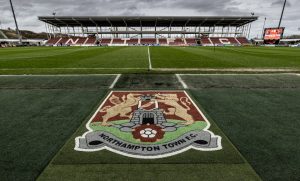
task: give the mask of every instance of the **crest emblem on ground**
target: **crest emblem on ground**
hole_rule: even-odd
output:
[[[162,158],[175,155],[191,149],[202,151],[213,151],[222,149],[221,142],[221,137],[215,135],[209,130],[210,124],[209,122],[201,111],[185,91],[112,91],[89,121],[86,126],[88,130],[83,136],[75,138],[76,143],[75,150],[79,151],[88,152],[99,151],[105,149],[129,157],[145,159],[151,159]]]

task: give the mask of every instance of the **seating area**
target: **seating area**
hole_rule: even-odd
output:
[[[239,37],[237,38],[236,38],[239,43],[242,44],[249,44],[249,41],[244,37]]]
[[[217,45],[221,45],[222,44],[219,38],[215,37],[211,37],[210,39],[213,44]]]
[[[157,44],[157,39],[153,38],[152,39],[150,38],[144,38],[140,40],[140,44],[145,45],[151,44],[149,45],[153,44]]]
[[[131,40],[127,40],[126,43],[129,45],[138,45],[139,43],[139,39],[129,39]]]
[[[200,41],[203,46],[212,46],[213,44],[216,45],[220,46],[225,45],[242,45],[249,44],[249,41],[244,37],[237,37],[239,38],[231,37],[202,37]]]
[[[228,38],[219,38],[220,43],[223,45],[230,45],[231,43]]]
[[[110,44],[111,40],[110,38],[103,38],[105,39],[101,39],[100,42],[101,45],[106,45]]]
[[[75,45],[78,40],[78,37],[73,37],[69,39],[66,43],[66,44],[71,45]]]
[[[122,39],[116,38],[114,38],[112,42],[112,44],[120,44],[120,45],[125,43],[126,42]],[[108,42],[107,44],[109,44]]]
[[[172,41],[172,40],[169,41],[169,45],[174,46],[186,45],[183,39],[179,38],[176,39]]]
[[[159,40],[158,38],[158,43],[161,45],[168,45],[167,39],[160,38]]]
[[[96,37],[88,37],[88,39],[85,43],[85,44],[94,45],[95,44],[97,40]]]
[[[241,44],[236,40],[238,39],[230,37],[228,38],[227,38],[231,44]]]
[[[209,38],[210,37],[202,37],[200,40],[201,44],[204,45],[208,45],[212,44],[212,43]]]
[[[195,45],[198,43],[195,41],[198,41],[194,38],[186,38],[186,43],[189,45]]]
[[[76,43],[76,45],[83,45],[87,39],[86,37],[79,37]]]
[[[60,37],[58,38],[52,38],[48,40],[47,44],[51,45],[55,45],[61,38]]]
[[[198,45],[200,39],[201,46],[210,46],[215,45],[219,46],[228,45],[246,45],[250,42],[244,37],[203,37],[198,40],[195,38],[179,38],[173,39],[161,38],[155,39],[157,38],[141,38],[143,39],[135,38],[130,39],[114,38],[115,39],[108,38],[98,39],[93,36],[89,37],[58,37],[49,39],[47,43],[48,45],[57,46],[84,46],[94,46],[99,44],[104,45],[125,45],[123,46],[130,45],[156,45],[158,44],[164,46],[194,46]]]
[[[66,37],[61,38],[56,44],[59,45],[66,45],[70,38]]]

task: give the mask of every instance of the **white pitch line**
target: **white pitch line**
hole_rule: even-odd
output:
[[[16,74],[12,74],[10,75],[0,75],[0,77],[79,77],[96,76],[116,76],[119,74],[53,74],[49,75],[45,74],[41,75],[37,74],[18,74],[20,75]]]
[[[152,70],[152,65],[151,58],[150,49],[148,45],[148,56],[149,66],[149,70]]]
[[[28,68],[12,69],[8,69],[4,68],[6,69],[0,69],[0,71],[4,71],[21,70],[121,70],[119,69],[124,70],[142,70],[147,68]]]
[[[118,74],[113,82],[109,88],[109,89],[113,89],[121,76],[121,74]]]
[[[205,74],[205,73],[200,74],[196,73],[194,74],[179,74],[181,77],[181,75],[186,76],[221,76],[219,75],[226,76],[238,76],[242,75],[253,76],[259,76],[257,75],[261,76],[276,75],[299,75],[300,77],[300,74],[290,73],[251,73],[253,74],[245,73],[235,73],[237,74],[231,73],[209,73]]]
[[[179,74],[176,74],[176,76],[178,80],[182,85],[184,89],[188,89],[188,87],[186,83],[184,82]]]

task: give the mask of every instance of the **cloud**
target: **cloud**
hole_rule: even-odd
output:
[[[37,20],[37,16],[50,16],[54,10],[58,16],[131,16],[183,16],[234,16],[249,16],[251,12],[255,12],[255,14],[262,17],[257,22],[253,23],[253,32],[252,36],[257,36],[261,31],[264,17],[267,17],[267,26],[277,26],[284,0],[216,0],[212,1],[206,0],[80,0],[82,1],[74,0],[13,0],[19,25],[21,29],[27,29],[37,31],[45,31],[45,27],[43,23]],[[299,34],[298,27],[300,27],[300,17],[298,8],[300,5],[300,0],[288,0],[287,7],[283,21],[283,26],[286,26],[286,34]],[[0,0],[0,11],[1,13],[0,20],[3,27],[14,27],[14,23],[8,0]]]
[[[282,7],[284,3],[284,0],[278,0],[274,2],[273,1],[271,5],[274,6],[281,6]],[[287,0],[286,5],[287,7],[291,7],[292,6],[289,0],[288,2]]]

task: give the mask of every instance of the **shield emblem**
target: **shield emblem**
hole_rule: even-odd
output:
[[[107,97],[89,121],[86,126],[88,130],[83,136],[75,138],[75,150],[85,152],[89,152],[100,151],[104,149],[109,150],[115,153],[134,158],[149,159],[163,158],[175,155],[191,149],[202,151],[213,151],[222,149],[221,142],[221,137],[215,135],[209,130],[210,124],[203,113],[185,91],[112,91]]]

